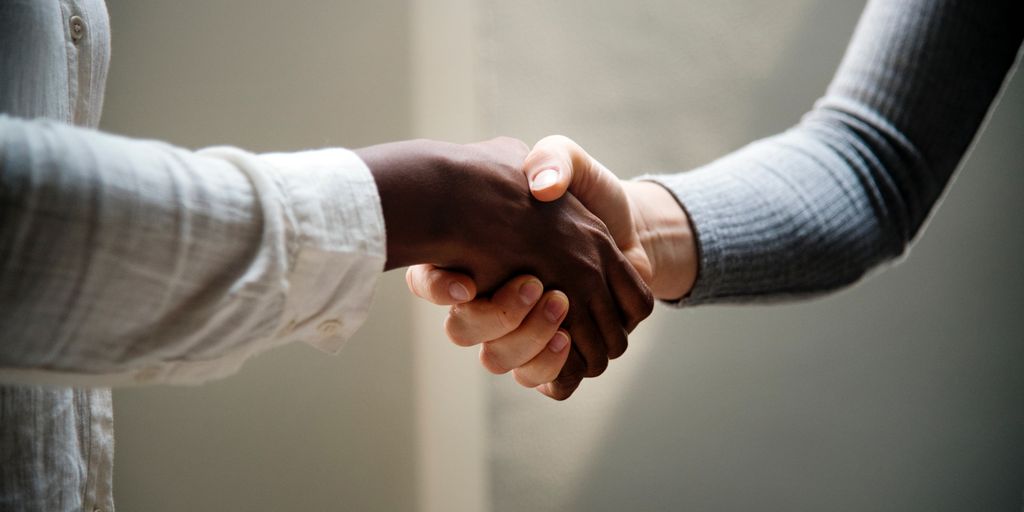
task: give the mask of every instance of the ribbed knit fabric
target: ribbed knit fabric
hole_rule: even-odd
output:
[[[876,264],[899,255],[919,231],[969,147],[1015,61],[1024,33],[1024,3],[1020,0],[869,0],[844,58],[824,98],[791,130],[752,144],[692,172],[639,178],[660,182],[674,194],[687,211],[697,237],[700,270],[693,290],[679,305],[715,302],[746,302],[821,293],[854,282]]]

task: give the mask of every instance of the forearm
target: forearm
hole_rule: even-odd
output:
[[[136,381],[193,382],[232,373],[247,356],[282,343],[301,339],[331,351],[362,322],[376,276],[383,264],[383,229],[372,180],[366,171],[345,172],[363,164],[349,152],[256,155],[225,147],[195,153],[154,142],[132,140],[55,124],[0,118],[0,158],[4,215],[0,220],[0,248],[4,257],[0,285],[0,330],[4,331],[0,368],[33,371],[54,383],[124,384]],[[326,323],[341,328],[317,329]],[[0,371],[5,381],[12,372]]]
[[[1020,2],[918,1],[870,2],[828,93],[795,129],[751,145],[691,173],[653,178],[669,188],[684,206],[694,228],[699,252],[699,274],[686,303],[773,299],[824,292],[853,282],[880,262],[900,254],[919,231],[976,134],[1013,63],[1024,34],[1024,19]]]

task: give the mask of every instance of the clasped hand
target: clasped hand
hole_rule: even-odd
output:
[[[627,336],[653,309],[652,285],[661,298],[680,297],[656,279],[656,262],[678,257],[659,257],[659,236],[644,228],[658,217],[637,207],[638,194],[679,209],[669,194],[655,184],[622,182],[568,138],[556,136],[541,140],[531,151],[519,140],[501,138],[476,144],[460,145],[421,140],[375,146],[357,151],[372,171],[380,192],[387,233],[388,269],[411,265],[406,276],[410,291],[433,303],[451,306],[445,326],[449,339],[461,346],[480,345],[480,361],[491,373],[513,372],[516,381],[556,399],[567,399],[585,377],[596,377],[627,348]]]

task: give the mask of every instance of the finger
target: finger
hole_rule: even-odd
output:
[[[450,339],[458,345],[469,346],[502,337],[518,328],[521,323],[541,296],[543,292],[543,286],[537,278],[527,275],[514,278],[501,287],[491,298],[483,298],[467,303],[452,306],[445,322],[445,329]]]
[[[575,376],[573,377],[560,377],[554,381],[549,383],[540,385],[536,389],[543,394],[553,399],[561,401],[570,397],[579,386],[583,379],[581,376]]]
[[[621,260],[618,264],[609,265],[606,272],[607,279],[620,312],[622,325],[628,333],[633,331],[639,323],[650,315],[654,306],[654,296],[637,270],[631,265]]]
[[[473,299],[476,294],[476,284],[470,277],[460,273],[444,270],[428,264],[410,266],[406,273],[406,279],[407,285],[411,292],[421,298],[438,305],[449,305],[465,303]]]
[[[558,330],[540,352],[536,356],[526,363],[513,370],[514,379],[521,385],[525,387],[535,388],[543,384],[550,383],[556,379],[570,352],[570,339],[568,333],[563,330]]]
[[[609,294],[605,291],[588,305],[593,319],[600,330],[600,334],[604,341],[608,359],[615,359],[624,353],[628,345],[627,333],[622,324],[622,318],[617,304],[613,302]]]
[[[486,342],[482,345],[480,353],[481,363],[492,373],[501,374],[524,365],[544,350],[555,335],[569,308],[568,298],[561,291],[551,291],[546,294],[530,312],[517,329],[501,338]]]
[[[577,343],[572,343],[571,350],[566,362],[559,373],[558,379],[570,377],[582,377],[586,370],[586,363],[578,348]]]
[[[568,137],[556,135],[546,137],[540,140],[528,154],[524,163],[524,171],[527,176],[532,195],[539,200],[547,202],[555,200],[562,196],[569,188],[575,172],[583,169],[576,169],[573,160],[573,151],[580,147]]]
[[[619,248],[631,253],[638,252],[636,260],[642,264],[641,273],[649,276],[649,265],[636,232],[633,220],[632,206],[621,181],[608,169],[572,140],[564,136],[556,135],[541,139],[527,156],[523,168],[530,184],[531,192],[536,199],[546,202],[556,200],[569,191],[589,210],[604,222]]]
[[[579,352],[584,362],[582,374],[583,377],[595,377],[601,374],[606,369],[608,362],[608,352],[604,339],[591,316],[589,309],[584,307],[578,307],[571,310],[569,315],[572,320],[569,326],[574,348]]]
[[[524,168],[534,197],[545,202],[555,200],[568,191],[578,198],[590,209],[596,213],[600,210],[603,202],[612,202],[609,213],[628,205],[627,200],[617,177],[570,138],[560,135],[553,135],[541,139],[526,157]]]

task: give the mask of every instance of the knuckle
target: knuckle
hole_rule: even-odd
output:
[[[628,338],[623,334],[616,339],[614,344],[609,347],[609,353],[608,355],[609,359],[615,359],[622,356],[628,348]]]
[[[568,374],[563,371],[552,383],[556,385],[565,387],[572,386],[581,381],[583,377],[582,374],[570,373]]]
[[[495,311],[496,324],[501,328],[504,333],[510,332],[518,327],[519,321],[515,314],[508,308],[500,306]]]
[[[597,360],[592,362],[588,362],[586,370],[584,374],[585,377],[592,378],[597,377],[604,373],[608,366],[608,360],[604,358],[598,358]]]
[[[525,371],[513,370],[513,376],[516,382],[520,385],[527,388],[534,388],[544,383],[544,382],[529,375]]]
[[[481,348],[479,356],[482,365],[489,371],[494,374],[499,375],[507,373],[509,370],[507,369],[497,361],[498,358],[491,346],[485,343]]]
[[[635,273],[629,273],[630,279],[617,288],[623,300],[622,305],[623,317],[630,333],[639,322],[646,318],[652,313],[655,306],[656,300],[650,287]]]
[[[644,294],[637,310],[627,313],[626,318],[626,331],[631,332],[646,318],[650,316],[654,308],[654,301],[653,296],[649,290],[645,290]]]
[[[564,389],[557,385],[553,387],[552,393],[548,396],[553,399],[560,402],[568,399],[572,394],[574,390],[570,389]]]
[[[643,313],[643,317],[645,318],[650,315],[653,311],[655,303],[653,292],[645,285],[641,288],[643,295],[642,305],[641,312]]]
[[[438,298],[447,297],[446,280],[443,271],[437,269],[427,272],[425,279],[426,283],[426,287],[432,298]]]
[[[450,312],[448,317],[446,318],[444,326],[446,334],[451,341],[456,345],[464,347],[475,345],[476,341],[466,334],[460,326],[460,322],[454,317],[454,313]]]
[[[559,378],[559,379],[551,383],[549,396],[555,400],[559,401],[563,401],[570,397],[581,382],[582,378]]]
[[[539,376],[538,378],[541,382],[538,383],[538,385],[545,383],[554,382],[558,377],[560,369],[556,366],[548,369]]]
[[[437,272],[431,272],[426,279],[426,287],[430,294],[434,297],[444,296],[445,294],[443,289],[444,281]]]
[[[549,334],[539,329],[528,329],[526,333],[524,333],[529,346],[533,347],[546,345],[553,335],[553,333]]]
[[[569,356],[560,371],[556,380],[561,381],[564,379],[575,380],[581,379],[585,369],[585,364],[582,359],[575,350],[570,352]]]
[[[537,322],[527,322],[514,334],[525,343],[525,346],[534,347],[547,344],[551,339],[557,329],[556,325],[550,328]]]

